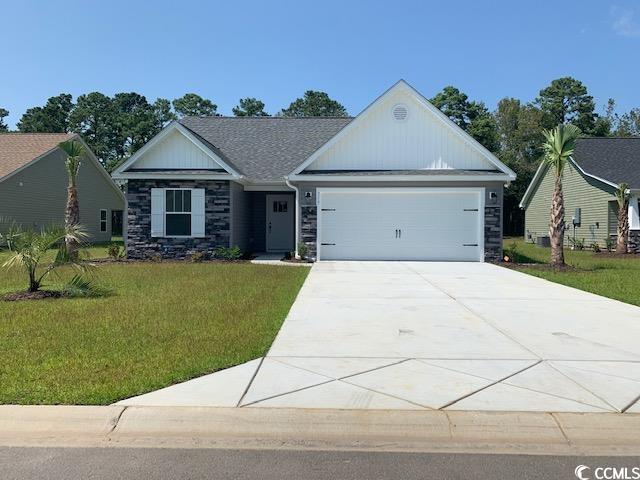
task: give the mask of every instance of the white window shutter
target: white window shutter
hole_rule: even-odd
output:
[[[165,204],[165,191],[161,188],[151,188],[151,237],[160,237],[164,236],[164,226]]]
[[[191,206],[192,210],[191,221],[191,232],[193,237],[205,237],[205,189],[191,189]]]

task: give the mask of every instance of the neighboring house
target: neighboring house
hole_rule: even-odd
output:
[[[568,163],[563,175],[563,192],[565,204],[566,233],[565,242],[569,243],[574,234],[573,218],[580,222],[575,228],[575,237],[580,240],[584,239],[586,246],[596,243],[603,248],[607,237],[616,237],[618,207],[615,192],[620,183],[628,183],[631,193],[629,212],[631,250],[640,252],[640,222],[638,214],[638,197],[640,193],[640,138],[604,138],[582,138],[577,140],[573,156]],[[525,209],[525,238],[532,242],[541,236],[548,236],[551,204],[554,185],[554,173],[541,163],[520,204],[521,208]]]
[[[0,220],[0,232],[5,231],[13,220],[25,227],[39,228],[51,224],[64,225],[68,178],[65,166],[66,155],[59,146],[60,142],[72,139],[82,142],[87,152],[81,162],[77,183],[81,224],[86,228],[92,242],[110,241],[115,227],[121,231],[122,215],[125,203],[124,195],[88,148],[76,134],[24,133],[1,133],[0,138]]]
[[[476,261],[501,259],[503,185],[515,179],[515,174],[405,82],[400,80],[355,118],[262,118],[187,117],[168,126],[113,173],[115,178],[127,181],[128,222],[126,244],[129,257],[140,258],[158,254],[179,258],[197,250],[209,252],[214,248],[236,245],[249,252],[294,252],[301,241],[308,247],[309,257],[318,260],[346,259]]]

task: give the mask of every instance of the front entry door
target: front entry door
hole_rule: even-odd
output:
[[[294,199],[292,195],[276,194],[266,194],[266,248],[268,252],[287,252],[294,250]]]

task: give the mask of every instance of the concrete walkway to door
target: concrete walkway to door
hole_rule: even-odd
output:
[[[255,407],[345,408],[358,409],[421,409],[580,412],[640,412],[640,308],[556,284],[491,264],[470,263],[382,262],[320,262],[314,266],[266,358],[121,402],[125,405],[218,405]]]

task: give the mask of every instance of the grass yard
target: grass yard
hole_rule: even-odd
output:
[[[0,404],[106,404],[241,363],[265,355],[308,273],[308,268],[253,265],[249,263],[165,263],[113,263],[100,265],[96,271],[99,283],[113,289],[113,295],[103,298],[52,299],[11,302],[0,301]],[[26,281],[21,272],[0,270],[0,294],[25,289]],[[104,256],[105,247],[92,248],[92,257]],[[0,264],[6,257],[6,252],[0,252]]]
[[[640,306],[640,255],[627,255],[620,257],[597,254],[591,251],[573,251],[565,248],[565,262],[573,268],[562,271],[556,271],[547,268],[543,269],[533,266],[518,266],[517,270],[555,282],[632,304]],[[504,240],[504,247],[507,251],[515,240],[517,245],[518,261],[524,263],[548,263],[550,258],[550,249],[537,247],[520,239],[509,238]]]

